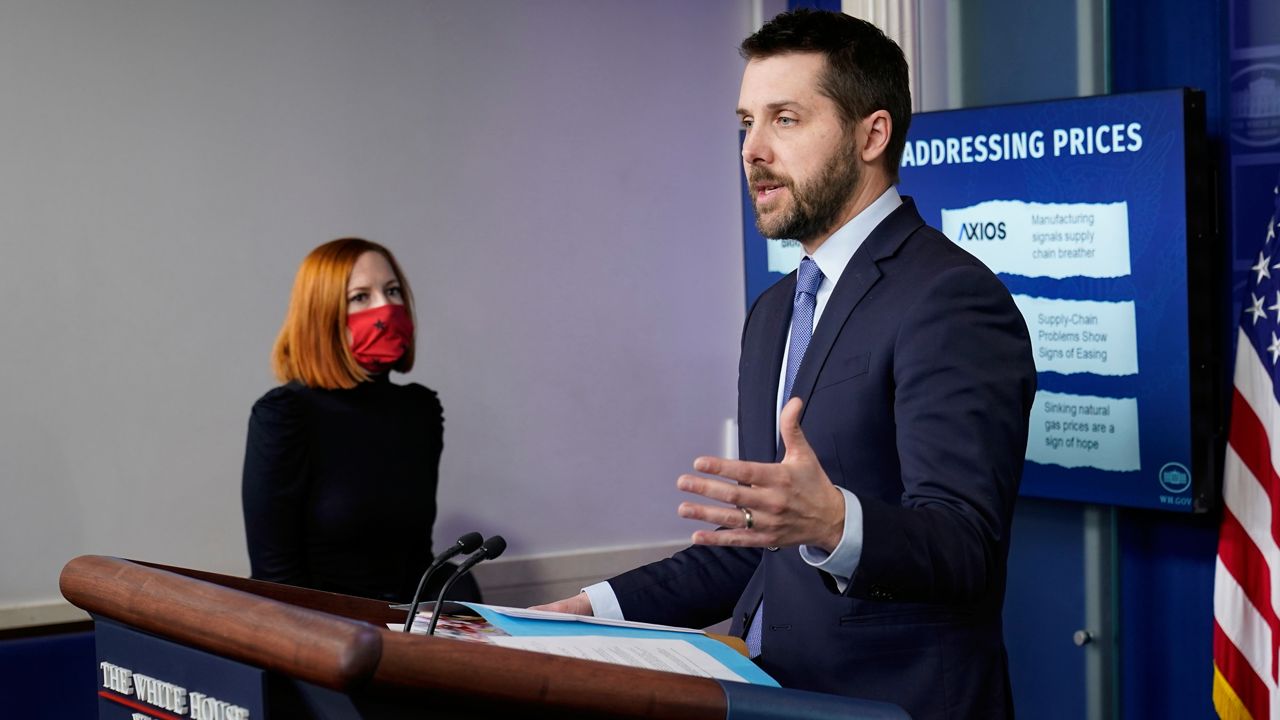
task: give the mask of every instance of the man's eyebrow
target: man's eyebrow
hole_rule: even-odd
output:
[[[777,101],[766,104],[763,108],[769,111],[775,111],[792,108],[804,108],[803,104],[797,101],[791,100],[785,100],[783,101]],[[742,116],[751,114],[751,112],[743,108],[739,107],[736,111],[737,115]]]

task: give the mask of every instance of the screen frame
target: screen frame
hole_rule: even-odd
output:
[[[930,115],[1010,107],[1036,106],[1069,101],[1180,93],[1184,182],[1187,348],[1189,408],[1188,429],[1188,459],[1192,478],[1189,505],[1167,506],[1118,502],[1113,499],[1063,495],[1040,491],[1028,492],[1025,483],[1019,494],[1029,497],[1184,514],[1200,514],[1212,511],[1219,505],[1226,422],[1231,394],[1230,378],[1225,372],[1226,331],[1231,327],[1225,288],[1226,260],[1216,201],[1218,177],[1207,137],[1205,93],[1191,88],[1170,89],[962,108],[924,113]],[[744,291],[748,310],[763,291],[785,275],[768,271],[765,240],[756,229],[746,177],[740,177],[743,207]],[[739,131],[740,146],[744,135]]]

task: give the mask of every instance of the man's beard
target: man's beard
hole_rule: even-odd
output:
[[[765,238],[794,240],[808,242],[834,230],[860,179],[860,170],[851,148],[848,153],[834,153],[815,179],[798,186],[792,178],[784,179],[761,167],[752,167],[748,183],[773,182],[787,187],[792,200],[790,207],[771,220],[767,220],[762,216],[756,197],[752,195],[758,232]]]

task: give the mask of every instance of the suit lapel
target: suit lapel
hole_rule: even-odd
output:
[[[815,329],[794,381],[792,394],[801,398],[807,406],[818,375],[849,316],[882,274],[878,266],[878,262],[893,255],[909,235],[924,224],[910,198],[904,198],[903,203],[875,228],[851,259],[840,277]]]
[[[776,409],[782,360],[792,308],[791,299],[795,291],[796,275],[794,271],[778,283],[775,292],[768,292],[761,299],[753,314],[759,314],[758,327],[749,333],[743,351],[744,360],[740,382],[741,444],[739,450],[740,458],[764,462],[773,461],[776,450]]]

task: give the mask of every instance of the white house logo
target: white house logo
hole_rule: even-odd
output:
[[[1231,136],[1236,142],[1253,147],[1266,147],[1280,144],[1280,64],[1260,63],[1241,69],[1232,76],[1230,85],[1231,99]]]
[[[174,720],[178,718],[189,718],[193,720],[249,720],[249,712],[246,708],[161,680],[104,661],[100,662],[101,682],[100,697],[133,710],[142,711],[131,714],[134,720]]]
[[[1185,466],[1176,462],[1171,462],[1166,464],[1160,469],[1158,478],[1161,486],[1170,493],[1184,493],[1191,487],[1191,474]]]

